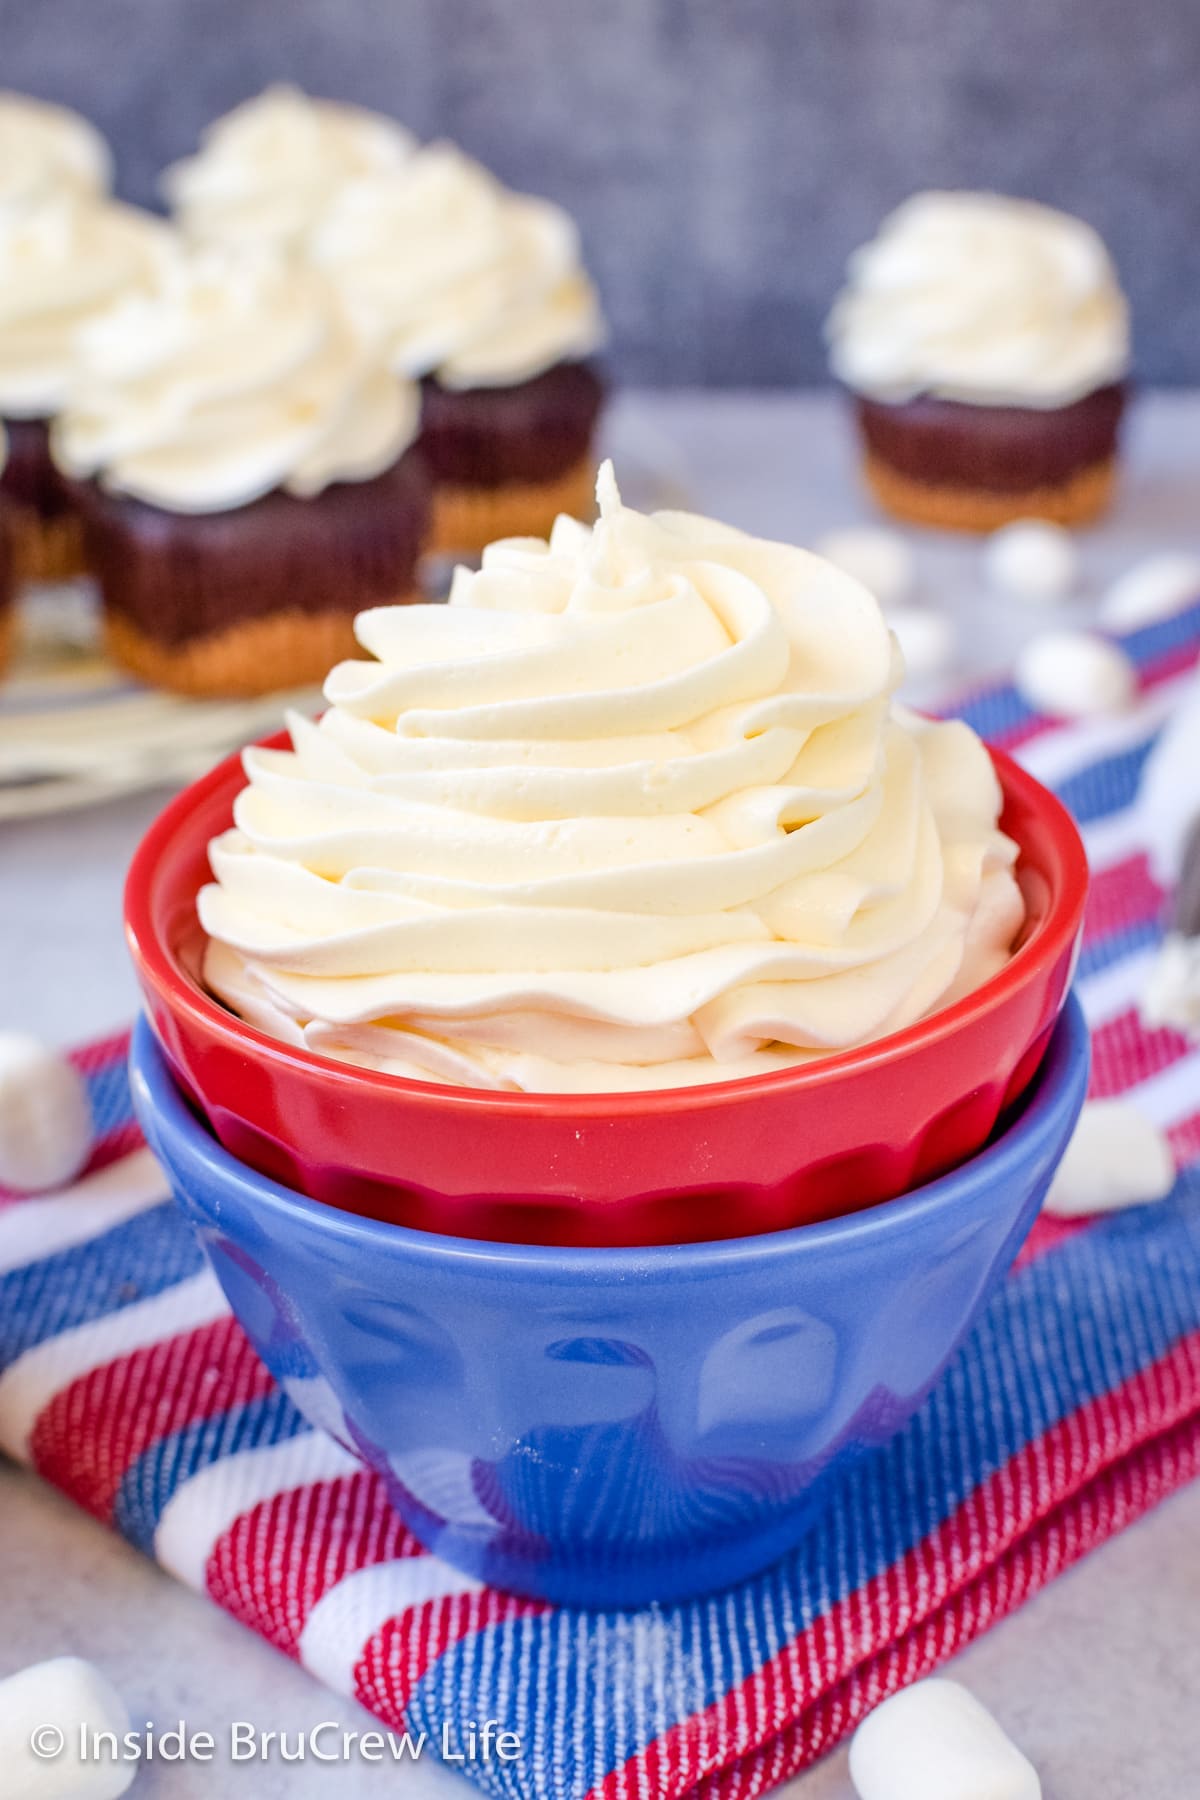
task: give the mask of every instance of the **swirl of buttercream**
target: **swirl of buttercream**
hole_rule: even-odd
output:
[[[401,168],[347,184],[312,241],[311,255],[335,280],[364,333],[383,344],[394,367],[413,376],[435,372],[443,386],[454,388],[505,385],[525,381],[563,360],[583,360],[603,345],[605,330],[596,292],[583,268],[577,228],[563,209],[547,200],[506,190],[484,167],[450,143],[426,145]]]
[[[168,256],[172,234],[162,221],[123,205],[63,193],[34,207],[0,208],[0,411],[9,417],[44,418],[61,409],[78,375],[78,344],[81,331],[123,297],[147,289]]]
[[[110,190],[113,159],[103,138],[85,118],[70,109],[7,90],[0,90],[0,208],[37,204],[67,194],[96,198]]]
[[[350,179],[403,165],[416,146],[412,134],[394,120],[353,105],[312,98],[293,86],[274,84],[213,123],[203,135],[199,152],[169,167],[162,179],[162,189],[184,232],[198,241],[254,248],[296,248],[322,216],[339,188]]]
[[[392,465],[415,438],[419,422],[419,392],[395,376],[349,325],[337,296],[315,271],[291,268],[269,256],[254,258],[210,251],[169,258],[153,291],[126,300],[87,329],[79,340],[79,372],[70,404],[52,428],[55,461],[70,475],[96,477],[109,488],[176,512],[197,513],[233,509],[278,488],[307,497],[335,481],[368,480]]]
[[[913,196],[885,220],[876,238],[851,257],[846,287],[832,309],[826,328],[833,371],[849,388],[878,400],[899,403],[924,394],[969,404],[1047,408],[1067,405],[1125,376],[1130,362],[1129,310],[1109,254],[1099,235],[1082,220],[1038,203],[989,193],[929,192]]]
[[[922,722],[892,706],[900,658],[877,605],[864,588],[811,554],[677,513],[644,517],[622,505],[606,464],[594,530],[560,517],[548,543],[519,539],[491,546],[478,573],[457,572],[448,606],[387,607],[362,614],[355,629],[370,658],[333,669],[320,722],[291,718],[292,751],[248,750],[232,828],[209,846],[215,880],[199,894],[208,986],[246,1019],[285,1039],[345,1060],[437,1082],[539,1091],[598,1091],[683,1085],[762,1071],[886,1034],[985,978],[1004,962],[1024,911],[1011,871],[1016,849],[997,829],[1000,794],[988,753],[965,725]]]

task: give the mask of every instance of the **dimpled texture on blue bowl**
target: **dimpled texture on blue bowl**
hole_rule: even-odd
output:
[[[135,1031],[131,1062],[137,1116],[254,1347],[298,1408],[378,1472],[404,1521],[433,1552],[485,1581],[529,1596],[604,1608],[679,1598],[728,1585],[766,1566],[801,1538],[823,1503],[830,1475],[860,1450],[883,1442],[907,1421],[937,1379],[1026,1236],[1082,1107],[1088,1072],[1087,1028],[1072,998],[1027,1101],[1003,1134],[963,1167],[906,1197],[839,1220],[753,1238],[642,1249],[562,1249],[475,1242],[421,1233],[343,1213],[278,1186],[230,1157],[184,1104],[144,1020]]]

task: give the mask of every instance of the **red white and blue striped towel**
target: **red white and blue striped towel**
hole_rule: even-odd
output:
[[[67,1194],[0,1206],[0,1444],[338,1690],[356,1695],[388,1722],[461,1744],[467,1721],[493,1717],[521,1736],[521,1759],[465,1765],[477,1783],[520,1800],[754,1796],[822,1754],[886,1693],[929,1670],[1091,1548],[1200,1471],[1200,1052],[1171,1031],[1143,1031],[1135,1001],[1164,909],[1139,844],[1136,782],[1152,736],[1200,652],[1200,607],[1127,640],[1142,675],[1142,706],[1119,720],[1065,727],[1032,716],[1007,686],[975,693],[961,710],[990,738],[1012,748],[1067,799],[1085,829],[1096,877],[1078,983],[1095,1035],[1093,1093],[1131,1093],[1169,1131],[1182,1174],[1167,1202],[1080,1225],[1039,1224],[1018,1266],[944,1379],[905,1432],[848,1473],[824,1521],[795,1553],[745,1587],[690,1604],[606,1616],[553,1609],[484,1589],[426,1554],[388,1509],[377,1481],[303,1421],[251,1353],[130,1121],[120,1039],[81,1052],[102,1136],[92,1169]]]

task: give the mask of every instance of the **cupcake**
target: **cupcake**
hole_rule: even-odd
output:
[[[621,504],[609,464],[603,469],[596,528],[560,517],[548,542],[518,540],[489,547],[479,573],[457,570],[448,606],[372,609],[356,621],[364,656],[333,669],[320,722],[292,718],[292,750],[250,749],[232,828],[209,849],[214,880],[199,896],[207,986],[243,1019],[282,1040],[352,1064],[436,1082],[493,1089],[583,1093],[683,1086],[757,1074],[883,1037],[978,986],[1005,964],[1024,915],[1012,843],[997,829],[1002,794],[988,753],[965,724],[923,721],[892,702],[902,663],[877,604],[862,586],[813,555],[682,514],[642,516]]]
[[[74,340],[79,328],[123,293],[145,285],[169,234],[162,223],[104,197],[109,172],[108,151],[90,126],[73,114],[13,95],[0,95],[0,415],[7,427],[8,457],[0,488],[9,509],[19,579],[59,579],[80,571],[80,532],[48,453],[48,422],[65,402],[70,382]]]
[[[359,331],[383,350],[397,374],[423,382],[422,450],[435,485],[432,549],[473,553],[498,536],[546,533],[559,512],[588,514],[594,480],[593,438],[605,390],[591,359],[605,338],[596,294],[582,267],[577,230],[565,212],[546,200],[512,193],[463,152],[444,142],[417,149],[413,137],[391,119],[274,87],[213,125],[198,154],[167,171],[163,186],[180,228],[193,240],[236,247],[267,244],[324,270],[336,284]]]
[[[915,524],[987,532],[1017,518],[1038,517],[1069,525],[1085,524],[1105,511],[1113,491],[1130,356],[1128,308],[1106,247],[1092,228],[1074,217],[1033,202],[986,193],[934,192],[916,195],[888,217],[876,238],[851,258],[846,286],[826,323],[832,369],[853,395],[870,488],[884,509]]]
[[[474,552],[498,536],[545,535],[559,513],[590,517],[594,479],[593,439],[603,397],[603,383],[590,361],[606,335],[596,293],[581,264],[578,232],[565,211],[546,200],[509,192],[480,165],[451,144],[437,143],[420,150],[400,168],[346,185],[311,243],[311,257],[336,282],[364,336],[382,345],[393,368],[423,382],[422,447],[435,485],[434,546],[440,550]]]
[[[199,152],[167,169],[161,185],[177,222],[188,237],[202,245],[293,251],[301,247],[347,180],[400,167],[415,150],[415,138],[395,121],[354,106],[311,98],[290,85],[273,85],[214,123],[204,135]]]
[[[337,297],[318,274],[276,260],[209,253],[175,255],[150,293],[126,300],[82,334],[73,400],[54,425],[52,452],[82,522],[87,558],[101,585],[109,644],[116,660],[147,681],[184,693],[244,695],[310,683],[353,645],[352,616],[364,606],[412,599],[429,513],[428,480],[414,444],[419,424],[419,391],[396,377],[349,326]]]

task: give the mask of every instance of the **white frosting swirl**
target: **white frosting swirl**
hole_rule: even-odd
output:
[[[171,258],[153,292],[124,301],[80,336],[80,373],[71,404],[54,425],[52,444],[57,463],[70,474],[99,477],[108,487],[175,512],[196,513],[233,509],[277,488],[308,497],[333,482],[370,479],[392,465],[418,434],[419,392],[393,375],[349,326],[337,297],[317,273],[276,262],[210,252]]]
[[[987,976],[1004,961],[1022,915],[1011,843],[996,830],[1000,793],[988,754],[965,725],[925,723],[890,706],[899,658],[877,605],[861,586],[812,555],[681,514],[642,516],[622,506],[606,464],[595,530],[560,517],[549,543],[518,539],[490,547],[479,573],[457,572],[449,605],[384,608],[362,614],[355,629],[373,660],[339,664],[326,683],[329,710],[318,724],[292,718],[293,751],[249,750],[233,828],[209,846],[215,881],[199,894],[209,986],[245,1018],[282,1038],[345,1060],[439,1082],[541,1091],[675,1086],[755,1073],[889,1033]]]
[[[34,207],[0,208],[0,412],[10,417],[45,418],[59,410],[69,395],[77,370],[77,344],[81,330],[126,294],[146,289],[167,256],[171,238],[169,228],[149,215],[115,203],[82,199],[65,193]]]
[[[599,349],[606,335],[596,293],[582,266],[578,233],[570,217],[551,201],[507,191],[487,170],[450,143],[436,143],[423,148],[400,169],[348,184],[313,240],[311,256],[335,278],[363,332],[384,345],[394,367],[414,376],[435,372],[444,387],[462,388],[520,383],[565,360],[579,360]]]
[[[1048,408],[1067,405],[1126,375],[1130,358],[1128,307],[1103,240],[1078,218],[1036,203],[989,193],[931,192],[916,195],[888,216],[876,238],[850,258],[847,287],[835,304],[826,326],[833,371],[852,390],[891,404],[925,394],[970,404]]]
[[[0,208],[38,204],[66,193],[95,198],[107,192],[111,184],[112,159],[104,139],[87,120],[72,110],[11,91],[0,89]]]
[[[355,106],[311,98],[294,87],[275,84],[215,122],[203,135],[200,152],[173,165],[163,176],[162,187],[183,229],[195,239],[253,248],[298,246],[323,214],[341,185],[352,178],[402,165],[415,148],[415,138],[395,121]]]

